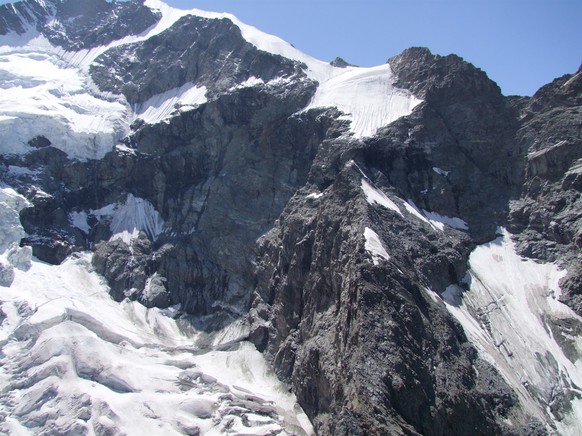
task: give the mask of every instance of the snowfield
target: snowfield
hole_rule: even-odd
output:
[[[149,99],[145,102],[138,105],[135,109],[133,115],[135,119],[139,118],[150,124],[156,124],[172,117],[178,111],[192,109],[207,102],[206,95],[207,89],[203,86],[199,87],[191,83],[186,83],[185,85],[154,96]]]
[[[567,273],[553,264],[541,264],[517,255],[509,232],[502,230],[502,236],[491,242],[476,248],[470,257],[470,270],[467,279],[469,291],[465,292],[456,285],[451,285],[442,295],[447,308],[462,325],[468,337],[480,352],[481,357],[494,365],[518,394],[530,413],[540,417],[550,417],[559,433],[563,435],[582,435],[582,362],[578,359],[582,351],[582,336],[565,334],[556,325],[582,326],[582,319],[568,307],[558,301],[560,294],[559,281]],[[571,400],[572,406],[570,412],[556,411],[560,402]]]
[[[197,331],[186,318],[177,317],[180,308],[148,309],[138,303],[127,301],[119,303],[112,300],[103,279],[93,272],[89,253],[72,256],[57,267],[33,259],[29,247],[19,248],[17,244],[23,232],[18,222],[8,220],[11,226],[2,228],[0,303],[0,433],[13,435],[46,434],[122,434],[142,436],[146,434],[246,434],[313,434],[311,424],[286,386],[279,382],[260,353],[246,340],[248,328],[241,320],[214,334]],[[7,187],[0,190],[0,214],[7,217],[14,216],[27,202]]]
[[[342,111],[351,122],[350,129],[356,139],[374,135],[378,129],[391,123],[402,116],[409,115],[412,111],[421,101],[415,97],[408,91],[394,87],[393,83],[395,79],[389,64],[368,68],[359,68],[355,67],[335,68],[333,77],[325,81],[321,82],[308,108],[327,107],[335,107]]]
[[[369,252],[372,257],[372,261],[374,265],[380,265],[380,259],[383,259],[387,261],[390,260],[390,256],[386,251],[378,234],[370,228],[366,227],[364,231],[365,245],[365,249]]]

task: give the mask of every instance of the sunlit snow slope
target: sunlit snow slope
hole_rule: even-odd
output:
[[[519,395],[529,412],[547,422],[554,422],[560,434],[582,435],[582,362],[579,357],[582,353],[582,339],[576,333],[582,325],[582,319],[569,308],[558,301],[560,295],[559,280],[567,273],[552,264],[541,264],[518,257],[508,232],[503,231],[502,236],[491,242],[476,248],[470,257],[469,291],[465,292],[455,285],[449,287],[443,295],[448,309],[462,325],[468,336],[480,352],[481,357],[492,363]],[[558,406],[572,401],[570,413],[558,413]],[[556,326],[572,331],[572,335],[565,335]],[[551,419],[544,419],[543,414]]]
[[[17,221],[17,212],[27,201],[6,187],[0,191],[0,214],[7,225],[1,229],[0,284],[0,434],[123,434],[132,435],[161,434],[302,434],[312,434],[311,425],[286,387],[278,381],[254,346],[243,339],[249,331],[242,321],[210,335],[195,329],[187,318],[174,319],[178,309],[147,309],[138,303],[126,301],[119,304],[112,300],[104,283],[92,270],[89,255],[73,256],[57,267],[32,259],[30,249],[17,247],[23,232]]]

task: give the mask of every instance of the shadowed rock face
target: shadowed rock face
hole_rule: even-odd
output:
[[[154,243],[148,259],[144,259],[141,278],[156,271],[167,279],[167,288],[172,290],[168,304],[182,303],[188,311],[198,314],[212,314],[217,303],[223,301],[226,311],[244,312],[248,306],[253,279],[254,240],[269,229],[294,191],[304,183],[315,150],[325,131],[325,117],[314,123],[313,115],[289,116],[296,110],[292,105],[289,111],[286,105],[277,110],[277,101],[256,87],[236,95],[227,96],[166,126],[146,127],[133,137],[138,145],[136,158],[146,162],[135,164],[134,180],[128,180],[123,167],[114,162],[120,158],[112,154],[113,165],[102,165],[100,177],[110,181],[112,199],[119,184],[124,184],[128,192],[150,201],[161,214],[172,234],[164,234]],[[97,248],[96,259],[109,258],[109,243],[103,243]],[[295,89],[301,99],[308,98],[311,85]],[[118,290],[120,298],[127,285],[121,282]],[[267,111],[272,118],[264,118],[259,111]],[[228,114],[233,106],[240,111],[236,114]],[[225,113],[236,118],[225,120]],[[108,277],[108,267],[102,271]],[[259,110],[250,109],[256,104]]]
[[[108,51],[98,58],[91,68],[91,75],[102,90],[124,94],[130,103],[141,103],[154,95],[180,86],[189,81],[208,88],[208,97],[222,93],[252,77],[267,82],[275,78],[286,78],[296,75],[305,76],[296,62],[261,51],[243,39],[239,28],[229,19],[209,19],[193,16],[184,16],[170,29],[141,43],[122,46]]]
[[[217,302],[228,301],[227,311],[246,311],[253,282],[254,241],[270,227],[296,189],[304,184],[316,149],[325,134],[328,117],[313,113],[291,116],[306,102],[313,91],[313,83],[302,82],[285,90],[286,100],[259,87],[242,90],[174,119],[172,123],[144,127],[127,140],[136,147],[134,152],[114,151],[100,161],[74,162],[63,159],[63,153],[50,147],[37,150],[23,158],[7,157],[8,165],[33,166],[36,160],[46,162],[42,180],[53,194],[50,198],[33,199],[33,206],[24,210],[20,216],[30,237],[24,242],[35,247],[35,255],[51,263],[59,263],[73,251],[95,247],[95,268],[110,280],[113,295],[119,300],[128,295],[138,299],[148,277],[156,272],[167,280],[167,288],[172,290],[161,305],[182,304],[186,311],[201,315],[212,313]],[[111,235],[108,223],[97,218],[88,233],[83,234],[69,223],[69,214],[74,211],[91,211],[124,200],[128,193],[146,200],[159,211],[166,225],[166,232],[152,241],[144,233],[132,249],[121,240],[105,242]]]
[[[581,132],[582,106],[582,68],[575,75],[566,75],[541,88],[531,99],[515,101],[515,106],[519,109],[521,122],[515,141],[523,152],[524,166],[524,180],[519,198],[512,202],[509,217],[512,232],[516,233],[521,253],[526,256],[546,261],[557,261],[568,270],[568,275],[562,283],[563,301],[582,316],[582,267],[580,261],[580,251],[582,247],[581,197],[582,187],[582,137]]]
[[[411,115],[382,130],[376,137],[360,142],[342,138],[326,140],[319,149],[306,186],[293,197],[273,229],[259,241],[256,295],[251,312],[252,339],[273,361],[279,375],[290,382],[320,434],[435,434],[545,433],[541,425],[519,410],[517,398],[490,365],[479,358],[462,331],[426,290],[442,291],[449,284],[459,282],[466,272],[468,255],[476,243],[493,238],[496,226],[505,223],[509,199],[519,193],[522,162],[512,140],[519,126],[514,112],[488,77],[456,57],[441,58],[423,50],[410,50],[390,61],[401,82],[425,97],[425,102]],[[469,224],[469,232],[451,230],[441,233],[405,210],[405,200],[413,200],[417,207],[445,215],[463,217]],[[389,194],[403,214],[366,202],[361,179]],[[364,230],[367,226],[377,232],[390,259],[374,265],[365,246]],[[512,430],[502,422],[511,415],[516,425]],[[321,197],[310,196],[309,192],[323,192]]]
[[[576,263],[580,248],[580,73],[555,80],[531,98],[504,97],[484,73],[456,56],[434,56],[427,49],[412,48],[388,60],[399,85],[425,100],[411,114],[381,129],[376,136],[356,141],[350,134],[345,120],[335,108],[304,111],[319,85],[306,77],[302,64],[258,50],[245,41],[233,22],[188,16],[154,38],[106,51],[91,68],[91,76],[100,90],[124,95],[130,104],[141,104],[153,96],[191,82],[207,88],[206,103],[152,126],[138,120],[122,144],[100,160],[73,161],[40,137],[30,139],[36,148],[25,156],[0,155],[0,179],[18,190],[32,202],[20,215],[27,236],[22,240],[40,259],[57,264],[75,251],[93,250],[93,267],[108,280],[114,299],[134,298],[150,308],[180,304],[184,312],[204,318],[210,330],[242,317],[249,321],[251,339],[272,363],[278,375],[290,384],[320,434],[545,434],[545,427],[528,413],[494,367],[483,360],[436,295],[465,276],[469,254],[476,245],[495,238],[497,225],[508,226],[517,236],[521,253],[547,261],[559,260],[571,271],[564,283],[564,300],[580,313],[580,273]],[[52,42],[69,49],[86,48],[145,30],[160,17],[137,1],[126,3],[90,2],[91,14],[77,16],[80,3],[54,1],[45,11],[28,2],[30,16]],[[131,242],[112,238],[113,218],[99,211],[124,202],[135,197],[157,213],[164,227],[158,233],[144,226]],[[439,229],[417,215],[420,209],[467,222],[469,230]],[[378,260],[371,256],[364,229],[374,230],[388,255]],[[401,212],[370,202],[362,186],[384,192]],[[51,13],[70,23],[59,36],[42,27]],[[22,22],[0,12],[0,32],[25,30]],[[236,87],[253,76],[264,83],[246,88]],[[80,228],[71,217],[84,214],[86,221]],[[31,170],[11,173],[11,165]]]

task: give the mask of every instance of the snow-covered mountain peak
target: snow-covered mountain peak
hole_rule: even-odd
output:
[[[190,13],[205,18],[219,19],[227,18],[239,27],[244,39],[261,50],[305,64],[307,76],[319,83],[319,87],[308,108],[327,107],[336,107],[347,115],[347,119],[351,119],[351,131],[358,137],[373,136],[379,128],[403,116],[408,115],[421,101],[408,91],[395,88],[393,75],[388,64],[367,68],[350,66],[340,67],[317,59],[304,53],[279,37],[265,33],[252,26],[246,24],[231,14],[206,12],[199,10],[180,11],[170,7],[159,0],[146,0],[145,4],[160,11],[165,21],[170,22]]]
[[[244,40],[263,52],[297,62],[307,78],[319,84],[310,104],[304,108],[337,107],[351,122],[351,130],[356,137],[371,136],[381,127],[410,112],[420,102],[410,92],[392,87],[393,77],[388,65],[372,68],[336,67],[305,54],[281,39],[245,24],[230,14],[176,9],[158,0],[109,4],[105,2],[93,2],[86,13],[84,4],[58,0],[28,1],[0,6],[6,13],[4,26],[0,26],[0,54],[4,61],[0,67],[0,87],[12,89],[0,103],[0,128],[7,136],[5,152],[22,153],[30,150],[29,141],[38,136],[45,136],[53,146],[66,152],[73,159],[99,159],[109,152],[118,141],[129,133],[129,126],[138,117],[149,123],[161,122],[175,115],[175,107],[181,107],[180,112],[195,108],[209,100],[206,96],[282,79],[270,73],[267,79],[252,77],[218,79],[210,77],[209,81],[229,81],[232,86],[213,90],[207,83],[196,83],[197,79],[176,82],[151,95],[149,100],[130,107],[123,96],[100,92],[103,80],[108,81],[130,68],[127,62],[135,64],[130,54],[125,64],[119,66],[118,73],[96,60],[113,49],[139,45],[170,31],[177,22],[190,16],[211,20],[227,19],[239,29]],[[96,85],[92,71],[93,67],[101,68],[101,81]],[[32,116],[39,117],[37,124],[26,121]],[[115,88],[114,94],[121,94],[121,89]],[[119,78],[122,85],[128,80]],[[47,127],[56,122],[54,128]]]

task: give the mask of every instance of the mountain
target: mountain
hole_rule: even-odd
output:
[[[0,6],[0,346],[0,430],[7,434],[315,434],[351,435],[578,434],[582,431],[582,274],[579,254],[582,247],[582,135],[582,70],[557,79],[530,97],[504,96],[484,72],[455,55],[439,56],[424,48],[411,48],[375,68],[358,68],[339,58],[331,63],[319,61],[227,14],[176,10],[157,0],[27,0]]]

